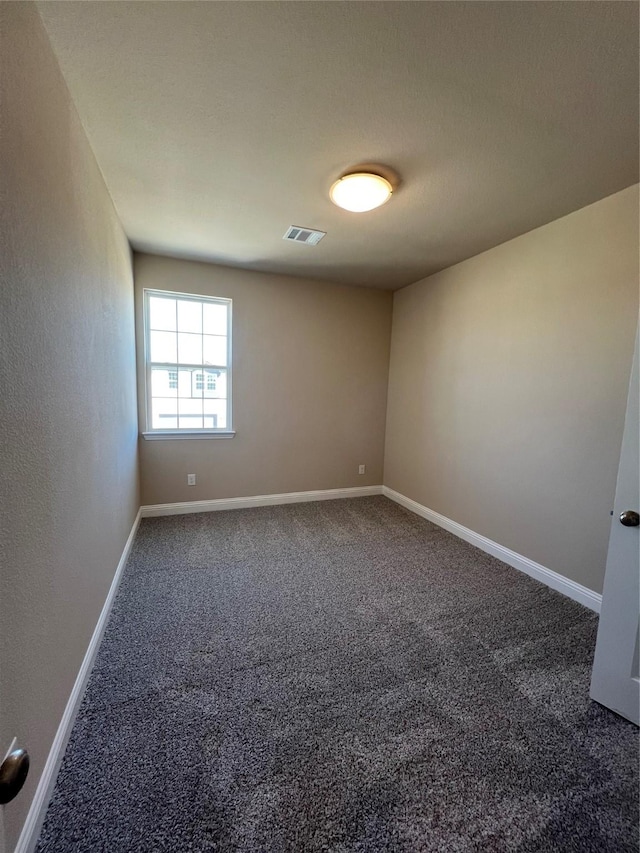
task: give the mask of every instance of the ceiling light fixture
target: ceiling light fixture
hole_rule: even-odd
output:
[[[385,178],[372,172],[355,172],[344,175],[331,186],[330,197],[334,204],[346,210],[353,212],[365,212],[376,208],[388,201],[392,194],[393,190],[392,184]]]

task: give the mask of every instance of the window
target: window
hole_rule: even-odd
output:
[[[231,299],[201,297],[160,291],[144,290],[147,427],[145,436],[215,434],[232,435],[231,420]]]

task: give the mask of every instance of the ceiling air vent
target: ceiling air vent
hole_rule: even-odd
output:
[[[290,226],[287,231],[283,236],[283,239],[290,241],[314,246],[318,244],[321,239],[327,234],[325,232],[297,226]]]

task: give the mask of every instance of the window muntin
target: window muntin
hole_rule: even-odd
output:
[[[144,290],[147,422],[147,430],[152,432],[175,431],[231,431],[231,299],[201,297],[169,292]]]

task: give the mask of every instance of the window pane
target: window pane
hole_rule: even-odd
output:
[[[219,336],[203,335],[203,360],[204,364],[219,365],[227,365],[227,338]]]
[[[151,391],[152,397],[162,397],[175,398],[177,395],[177,382],[172,378],[177,376],[177,372],[163,368],[153,368],[151,372]]]
[[[205,381],[204,394],[205,398],[209,398],[214,399],[227,397],[227,374],[226,370],[205,370]]]
[[[199,371],[190,369],[182,369],[179,371],[178,392],[178,396],[183,399],[202,398],[203,394],[202,390],[197,390],[197,379],[196,375]]]
[[[202,334],[202,303],[186,300],[178,300],[178,330],[182,332],[192,332]]]
[[[176,429],[178,425],[177,416],[177,400],[165,398],[152,398],[152,429]]]
[[[202,336],[198,334],[186,333],[180,332],[178,335],[178,362],[182,364],[202,364]]]
[[[198,399],[179,399],[179,428],[201,429],[203,426],[203,403],[202,398]]]
[[[203,320],[204,324],[203,329],[204,333],[214,335],[227,335],[227,324],[228,306],[225,304],[212,304],[210,303],[203,306]]]
[[[176,342],[176,334],[171,332],[161,331],[150,331],[150,360],[153,362],[175,363],[177,359]]]
[[[145,304],[148,312],[147,327],[149,332],[147,374],[149,385],[149,428],[161,430],[200,429],[230,429],[230,353],[226,352],[230,341],[230,301],[215,302],[175,293],[165,295],[149,292]]]
[[[168,299],[151,296],[149,299],[149,329],[175,331],[176,329],[176,299]]]
[[[225,429],[227,426],[227,399],[204,399],[204,427],[208,429]]]

